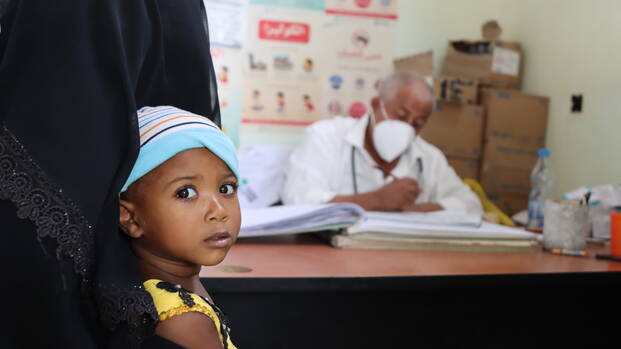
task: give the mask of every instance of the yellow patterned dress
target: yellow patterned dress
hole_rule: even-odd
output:
[[[224,349],[237,349],[231,341],[229,333],[230,331],[223,313],[216,305],[211,303],[206,299],[192,292],[185,289],[179,285],[175,285],[161,280],[151,279],[144,282],[145,289],[149,292],[153,299],[155,307],[158,313],[159,321],[164,321],[174,316],[193,311],[202,313],[209,317],[214,323],[219,334],[222,345]]]

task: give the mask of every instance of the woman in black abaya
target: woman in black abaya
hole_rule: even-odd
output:
[[[2,275],[3,322],[0,326],[0,347],[117,348],[142,345],[175,348],[173,343],[151,336],[156,314],[150,297],[144,290],[134,257],[125,238],[118,230],[118,193],[130,170],[138,151],[138,138],[135,116],[138,108],[150,105],[173,105],[220,122],[215,80],[209,49],[207,23],[202,0],[0,0],[0,268]]]

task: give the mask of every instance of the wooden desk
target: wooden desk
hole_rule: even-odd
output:
[[[621,291],[621,263],[578,257],[560,256],[542,252],[513,254],[446,252],[344,250],[332,248],[311,235],[243,240],[233,248],[221,266],[205,268],[201,271],[203,283],[231,318],[234,338],[241,348],[329,348],[440,347],[503,346],[509,343],[526,347],[553,346],[587,346],[604,345],[615,341],[613,322],[603,319],[609,314],[619,314],[621,302],[615,302]],[[589,246],[590,252],[607,252],[606,246]],[[236,272],[247,267],[248,272]]]
[[[224,277],[235,278],[244,277],[257,278],[270,277],[274,278],[285,277],[289,278],[302,277],[349,277],[471,275],[500,274],[563,273],[621,271],[621,263],[582,257],[559,256],[544,252],[532,253],[480,253],[458,252],[400,251],[336,249],[312,236],[304,235],[285,236],[245,239],[240,240],[231,250],[222,265],[202,269],[201,277]],[[608,246],[590,245],[589,252],[608,253]]]

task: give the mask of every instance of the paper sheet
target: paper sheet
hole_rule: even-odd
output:
[[[241,177],[239,192],[239,199],[241,208],[260,208],[267,207],[276,203],[280,200],[280,195],[284,184],[286,167],[291,148],[286,146],[270,145],[255,145],[246,148],[241,151],[238,157],[239,161],[239,169]]]
[[[242,210],[242,224],[240,233],[240,237],[274,235],[296,233],[308,231],[318,231],[333,228],[350,226],[361,220],[364,215],[364,211],[360,206],[349,203],[336,203],[338,204],[307,205],[276,206],[258,209],[246,209]]]
[[[520,56],[517,52],[499,47],[495,47],[493,52],[492,71],[496,73],[514,76],[518,76],[519,74]]]
[[[453,210],[442,210],[444,211],[426,212],[428,213],[418,212],[409,212],[405,213],[399,212],[384,212],[372,211],[366,212],[366,218],[378,223],[383,222],[389,224],[392,222],[415,223],[439,225],[449,225],[462,226],[479,227],[482,223],[482,219],[480,215],[470,214],[463,211]]]
[[[403,235],[415,237],[441,237],[445,238],[500,239],[525,239],[536,240],[537,235],[521,229],[508,227],[486,222],[482,222],[481,227],[474,227],[438,224],[410,223],[393,221],[393,222],[380,221],[371,219],[365,219],[365,220],[347,229],[347,234],[366,233],[381,233]]]

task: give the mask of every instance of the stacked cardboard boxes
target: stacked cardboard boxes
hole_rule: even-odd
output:
[[[530,189],[530,173],[538,158],[538,149],[545,147],[545,136],[549,101],[547,97],[532,95],[513,90],[501,89],[487,89],[482,94],[482,100],[487,112],[487,116],[484,137],[483,160],[481,168],[481,183],[492,201],[507,212],[513,213],[526,208]]]
[[[484,121],[484,108],[479,105],[478,88],[478,82],[474,80],[447,76],[432,78],[433,70],[433,57],[431,52],[425,52],[420,54],[399,59],[394,61],[395,71],[413,71],[433,81],[435,98],[442,101],[436,104],[435,109],[421,135],[427,141],[441,149],[447,157],[449,163],[461,178],[479,178],[480,165],[479,161],[482,153],[482,144]]]
[[[538,158],[538,149],[544,148],[549,98],[520,92],[522,63],[521,44],[514,42],[501,42],[496,38],[489,41],[451,41],[448,45],[441,75],[434,78],[434,92],[437,102],[436,108],[422,132],[423,138],[440,148],[444,152],[452,166],[461,177],[479,179],[490,199],[507,213],[512,214],[526,208],[530,189],[530,173]],[[419,70],[426,75],[432,67],[408,69],[402,63],[401,70]]]
[[[469,79],[477,80],[484,85],[507,88],[520,88],[520,77],[521,47],[519,43],[494,41],[495,42],[483,41],[451,41],[448,45],[443,67],[443,74]]]
[[[447,157],[449,163],[461,178],[479,178],[479,162],[482,152],[482,143],[484,120],[484,107],[476,105],[445,103],[438,103],[423,130],[421,136],[430,143],[440,148]]]

